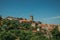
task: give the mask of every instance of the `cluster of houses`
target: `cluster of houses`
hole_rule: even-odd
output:
[[[33,28],[37,27],[37,29],[32,31],[35,31],[33,32],[40,31],[40,27],[43,31],[45,29],[50,31],[54,29],[56,25],[54,24],[43,24],[42,22],[38,21],[39,22],[34,21],[33,15],[32,17],[31,15],[29,20],[28,20],[25,18],[17,18],[8,16],[7,18],[6,16],[7,19],[12,20],[17,20],[21,23],[31,23],[31,27],[35,27]]]

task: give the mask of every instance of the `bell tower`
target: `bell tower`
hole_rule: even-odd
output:
[[[34,20],[34,19],[32,15],[30,17],[31,22],[32,21]]]

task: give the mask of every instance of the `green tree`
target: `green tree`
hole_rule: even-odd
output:
[[[2,24],[2,16],[0,16],[0,27]]]
[[[48,40],[48,38],[44,36],[44,34],[40,32],[36,32],[38,33],[33,33],[31,39],[29,40]]]
[[[60,40],[60,32],[58,30],[58,26],[56,26],[51,32],[53,37],[51,38],[54,40]]]
[[[23,28],[29,29],[31,26],[31,24],[29,23],[22,23],[19,25]]]
[[[2,16],[0,14],[0,20],[2,20]]]
[[[4,31],[0,33],[0,40],[15,40],[16,38],[14,35],[9,32]]]

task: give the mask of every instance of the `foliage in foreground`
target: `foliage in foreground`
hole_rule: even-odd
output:
[[[0,40],[50,40],[45,36],[44,35],[42,32],[35,32],[37,33],[31,32],[33,31],[29,29],[31,25],[27,23],[23,23],[21,24],[16,20],[9,20],[5,19],[1,21],[0,22],[1,22],[0,27]],[[52,36],[52,40],[59,40],[60,38],[60,33],[57,29],[56,27],[51,33],[53,37]],[[24,29],[20,29],[19,27],[26,28]],[[27,29],[29,30],[24,30]]]

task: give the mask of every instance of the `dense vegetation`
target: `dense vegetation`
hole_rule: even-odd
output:
[[[56,27],[53,31],[50,32],[53,37],[49,38],[43,35],[45,35],[45,34],[41,32],[34,32],[36,33],[32,32],[33,31],[29,28],[31,28],[31,24],[27,23],[20,23],[16,20],[11,20],[3,19],[0,17],[1,18],[0,21],[0,40],[59,40],[60,38],[60,33],[57,29]],[[2,19],[2,20],[1,21],[1,19]]]

